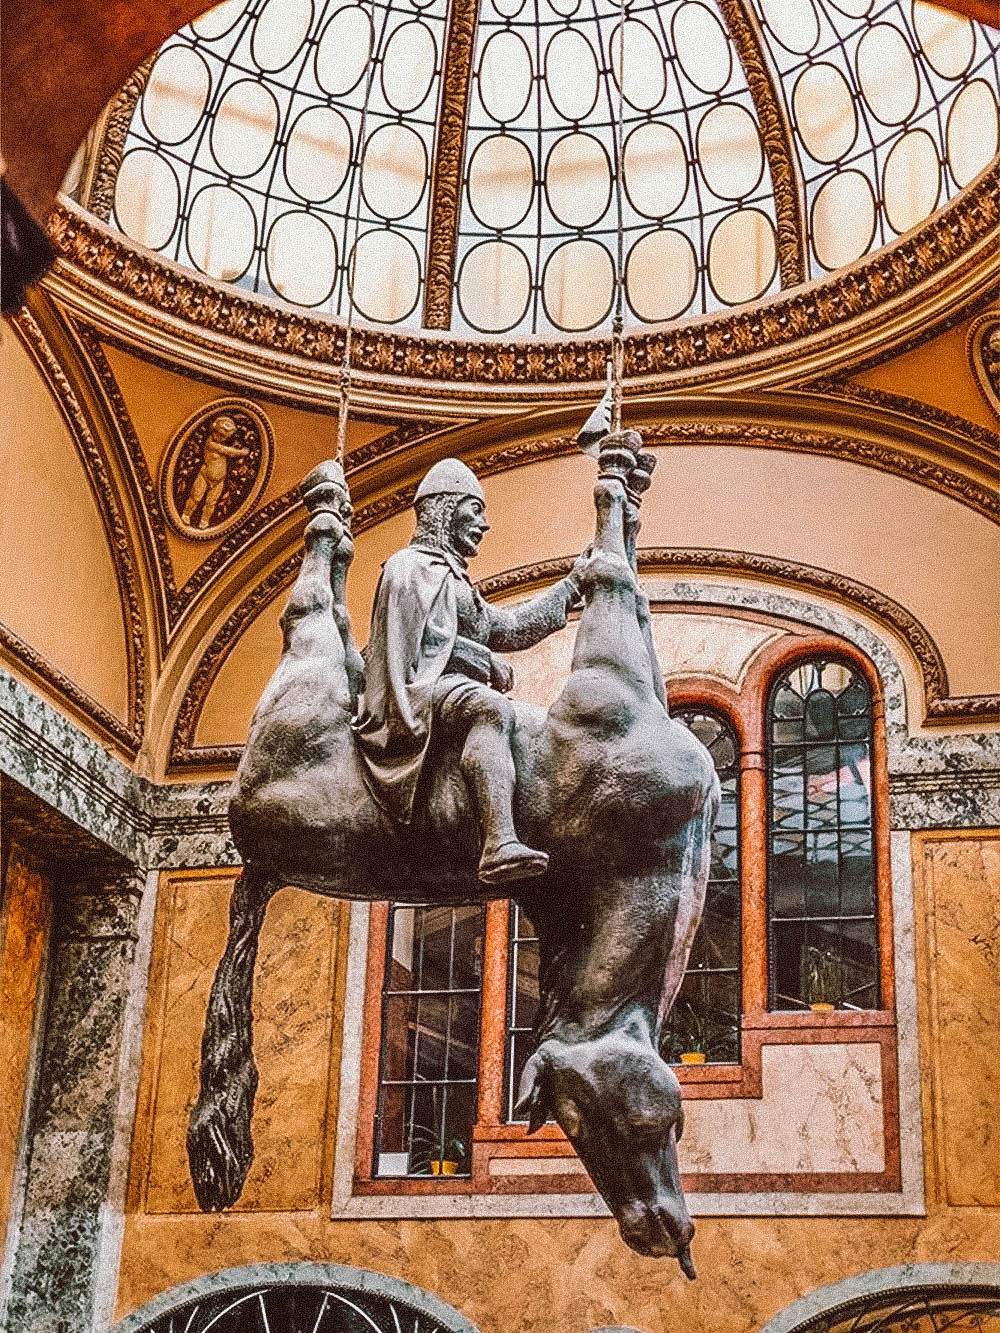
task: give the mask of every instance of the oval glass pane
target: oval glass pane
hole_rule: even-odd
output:
[[[515,18],[521,11],[524,8],[525,0],[492,0],[492,4],[494,9],[501,18]]]
[[[180,198],[178,182],[171,165],[151,149],[137,148],[126,155],[119,170],[115,187],[114,210],[117,222],[122,231],[139,244],[152,249],[160,249],[169,241],[177,222]]]
[[[760,6],[767,26],[781,45],[794,53],[805,54],[811,51],[818,41],[820,30],[818,17],[812,0],[760,0]]]
[[[975,32],[969,19],[950,13],[932,4],[916,0],[913,6],[913,23],[922,50],[933,68],[945,78],[954,79],[965,73],[972,61],[975,50]]]
[[[697,131],[698,154],[702,172],[708,186],[720,199],[742,199],[755,189],[762,176],[764,164],[763,150],[758,129],[751,114],[738,104],[723,104],[712,108],[704,115]]]
[[[412,21],[399,26],[391,36],[384,52],[381,71],[382,87],[386,100],[395,110],[406,113],[415,110],[424,102],[430,89],[436,68],[437,52],[434,37],[427,25],[420,21]]]
[[[675,51],[685,75],[700,90],[709,93],[719,92],[728,84],[732,70],[732,53],[727,35],[712,12],[702,4],[689,0],[675,13],[671,28]]]
[[[646,233],[632,248],[626,262],[626,292],[630,306],[638,319],[648,324],[676,318],[687,310],[694,295],[697,278],[697,262],[693,245],[687,236],[673,228]]]
[[[851,89],[840,71],[828,63],[817,63],[806,68],[795,84],[792,101],[797,130],[808,152],[817,161],[827,163],[839,160],[854,145],[858,128],[857,113]]]
[[[688,167],[684,144],[675,130],[665,123],[649,122],[640,125],[630,133],[624,144],[624,183],[631,203],[638,212],[648,217],[667,217],[680,206],[688,190]]]
[[[542,294],[546,313],[553,326],[568,332],[582,331],[600,324],[610,312],[614,289],[614,270],[610,253],[596,241],[580,239],[564,243],[551,254],[545,266],[542,284]]]
[[[423,194],[427,176],[427,152],[423,141],[416,132],[402,124],[387,124],[376,130],[369,138],[364,150],[361,175],[364,197],[372,211],[386,219],[399,219],[409,214],[417,207]]]
[[[200,191],[191,204],[187,228],[187,249],[194,265],[209,276],[224,281],[234,281],[245,273],[251,262],[256,241],[256,221],[251,204],[231,187],[222,184],[208,186]]]
[[[960,91],[952,105],[947,122],[947,140],[949,165],[953,176],[960,187],[968,185],[988,164],[998,151],[998,116],[996,99],[990,86],[981,79],[970,83]]]
[[[545,170],[545,186],[550,209],[557,219],[571,227],[585,227],[597,222],[606,212],[611,196],[612,181],[610,164],[603,146],[591,135],[576,131],[558,140],[549,154]]]
[[[919,91],[917,68],[902,31],[887,23],[878,23],[866,31],[859,42],[856,54],[856,69],[861,90],[872,113],[885,124],[898,124],[906,119],[916,107]]]
[[[302,199],[312,202],[323,202],[333,197],[343,184],[351,158],[352,138],[347,120],[337,110],[324,106],[313,106],[304,111],[294,123],[286,146],[284,169],[289,186]]]
[[[624,84],[622,91],[624,99],[637,110],[651,111],[662,101],[666,90],[666,68],[659,42],[651,29],[640,20],[626,19],[624,25]],[[616,86],[621,86],[623,45],[622,24],[613,30],[610,42],[612,74]]]
[[[811,231],[814,250],[821,265],[832,270],[852,262],[867,252],[874,236],[876,213],[871,187],[866,177],[858,171],[850,170],[835,175],[825,182],[812,202]]]
[[[481,56],[478,75],[479,95],[486,113],[500,123],[518,119],[526,107],[532,86],[532,61],[527,47],[521,37],[511,30],[502,30],[493,34],[485,44]]]
[[[523,141],[510,135],[494,135],[479,144],[472,155],[468,170],[468,187],[470,204],[478,220],[491,229],[500,230],[515,226],[523,220],[531,205],[534,183],[534,167],[530,151]]]
[[[364,317],[376,322],[395,323],[407,317],[416,308],[420,279],[420,262],[416,251],[408,239],[397,232],[382,229],[369,231],[360,237],[354,250],[352,263],[354,271],[353,289],[355,306]]]
[[[326,25],[317,48],[315,70],[317,82],[324,91],[333,96],[342,95],[355,87],[362,77],[369,62],[373,41],[373,29],[369,13],[359,5],[351,5],[337,11]]]
[[[580,121],[589,116],[597,99],[599,83],[598,64],[592,45],[578,29],[564,28],[557,31],[549,42],[545,56],[545,79],[549,96],[556,110],[569,121]]]
[[[240,80],[227,90],[218,107],[211,128],[211,149],[218,165],[228,175],[243,177],[254,175],[265,163],[275,143],[279,115],[276,101],[268,89],[255,80]]]
[[[548,0],[549,5],[554,12],[560,16],[568,18],[573,16],[580,7],[580,0]]]
[[[711,285],[716,294],[724,303],[732,305],[756,299],[765,292],[773,280],[777,261],[776,240],[773,226],[769,218],[758,209],[742,209],[731,213],[722,219],[713,232],[708,246],[708,268]]]
[[[312,0],[268,0],[254,25],[251,47],[253,58],[261,70],[272,72],[282,69],[290,63],[300,49],[310,29],[313,15]]]
[[[191,28],[197,35],[205,40],[213,40],[227,33],[246,11],[246,0],[222,0],[224,1],[192,21]]]
[[[177,45],[164,51],[157,57],[142,97],[141,106],[142,118],[151,135],[162,143],[177,144],[188,138],[199,123],[208,99],[211,79],[206,61],[191,47]]]
[[[507,331],[519,324],[526,313],[530,292],[530,267],[527,258],[517,246],[504,241],[489,241],[473,247],[463,261],[458,278],[458,299],[463,316],[470,325],[483,332],[498,333]]]
[[[278,295],[293,303],[306,306],[316,306],[325,302],[332,292],[336,276],[337,256],[336,242],[328,226],[315,214],[297,211],[287,213],[277,219],[270,231],[266,253],[267,274],[272,287]]]
[[[868,14],[872,7],[874,0],[831,0],[835,7],[849,17],[858,18],[863,17]]]
[[[883,200],[888,221],[896,232],[903,233],[930,215],[936,207],[940,190],[940,167],[937,149],[933,139],[925,130],[917,129],[908,132],[896,141],[886,160],[883,172]]]

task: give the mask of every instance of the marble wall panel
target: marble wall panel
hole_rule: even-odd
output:
[[[952,1205],[1000,1207],[1000,923],[1000,837],[928,837],[916,840],[917,872],[925,891],[930,972],[929,1021],[936,1090],[935,1118],[946,1200]]]
[[[261,937],[254,1000],[254,1052],[261,1076],[254,1114],[255,1160],[238,1207],[242,1211],[308,1209],[318,1205],[333,1035],[333,976],[339,907],[333,901],[292,889],[280,891],[270,903]],[[142,1190],[145,1210],[153,1214],[196,1211],[197,1206],[189,1176],[185,1140],[188,1117],[197,1094],[201,1036],[211,981],[225,945],[232,873],[171,875],[161,887],[146,1056],[148,1147]]]
[[[776,1174],[802,1172],[880,1172],[885,1168],[882,1093],[881,1048],[876,1044],[764,1045],[761,1052],[763,1097],[759,1099],[690,1100],[685,1105],[685,1132],[678,1149],[682,1170],[723,1174],[738,1173]]]
[[[0,1242],[10,1213],[15,1172],[36,1024],[36,1013],[50,910],[49,886],[43,875],[26,863],[16,846],[10,853],[3,890],[0,923],[0,1107]]]

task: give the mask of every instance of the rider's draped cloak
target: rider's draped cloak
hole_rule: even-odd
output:
[[[472,586],[460,557],[441,548],[415,544],[398,551],[386,561],[375,597],[369,642],[365,654],[365,688],[362,708],[354,728],[366,781],[375,799],[401,824],[411,823],[419,779],[431,740],[435,689],[450,662],[460,633],[501,652],[528,647],[565,625],[576,591],[565,579],[525,602],[510,608],[490,606]]]

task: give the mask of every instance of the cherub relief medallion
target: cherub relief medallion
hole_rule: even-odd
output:
[[[193,540],[213,540],[234,527],[253,506],[267,482],[271,467],[273,435],[268,419],[254,403],[235,397],[218,399],[198,410],[176,432],[165,454],[160,474],[160,500],[171,525],[183,536]]]
[[[995,413],[1000,417],[1000,310],[991,310],[975,321],[970,330],[968,342],[968,351],[972,369],[980,388]]]

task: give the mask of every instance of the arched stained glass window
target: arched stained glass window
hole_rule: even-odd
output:
[[[768,752],[770,783],[770,827],[768,848],[770,1003],[771,1009],[803,1009],[817,1006],[870,1009],[879,1005],[879,975],[875,893],[872,804],[873,707],[870,687],[858,668],[835,660],[815,659],[784,670],[771,690],[768,711]]]
[[[738,1063],[740,1055],[741,975],[741,928],[739,746],[733,726],[718,715],[694,708],[674,709],[672,715],[687,726],[710,751],[720,782],[722,798],[712,838],[711,863],[704,912],[676,1003],[668,1019],[662,1049],[665,1060],[679,1062],[684,1054],[703,1054],[707,1063]]]

